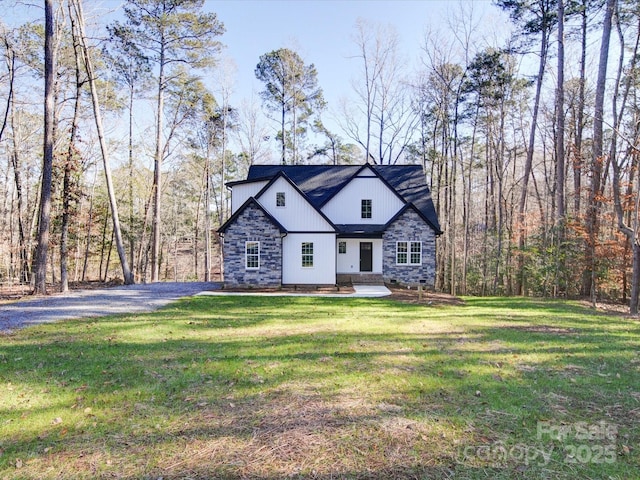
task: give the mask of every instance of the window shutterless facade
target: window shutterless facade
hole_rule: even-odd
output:
[[[285,207],[286,205],[286,201],[285,192],[277,192],[276,195],[276,206],[279,207]]]
[[[422,242],[416,241],[400,241],[396,243],[396,264],[401,265],[422,265]]]
[[[347,245],[346,241],[340,241],[338,244],[338,253],[341,254],[346,254],[347,250]]]
[[[372,200],[370,199],[362,199],[361,202],[361,218],[364,219],[368,219],[372,218]]]
[[[302,262],[302,267],[314,267],[314,246],[313,242],[302,242],[301,246]]]
[[[260,268],[260,242],[252,241],[246,241],[245,244],[245,266],[247,270],[256,270]]]

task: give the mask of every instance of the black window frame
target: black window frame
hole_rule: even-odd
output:
[[[372,217],[372,199],[361,199],[361,218],[364,219],[371,219]]]

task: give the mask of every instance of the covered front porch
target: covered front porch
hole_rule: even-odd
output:
[[[338,236],[336,240],[336,280],[338,284],[353,283],[382,283],[383,263],[383,243],[381,238],[375,238],[364,236],[350,237],[342,236]]]

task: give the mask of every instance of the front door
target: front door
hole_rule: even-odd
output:
[[[360,272],[372,272],[373,248],[373,242],[360,242]]]

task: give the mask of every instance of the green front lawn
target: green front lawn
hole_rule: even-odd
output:
[[[518,478],[640,479],[640,325],[637,320],[595,314],[577,304],[529,299],[472,298],[461,306],[433,306],[402,303],[388,299],[221,296],[186,299],[155,313],[43,325],[0,337],[0,478],[166,478],[226,478],[230,479],[337,478],[513,479]]]

